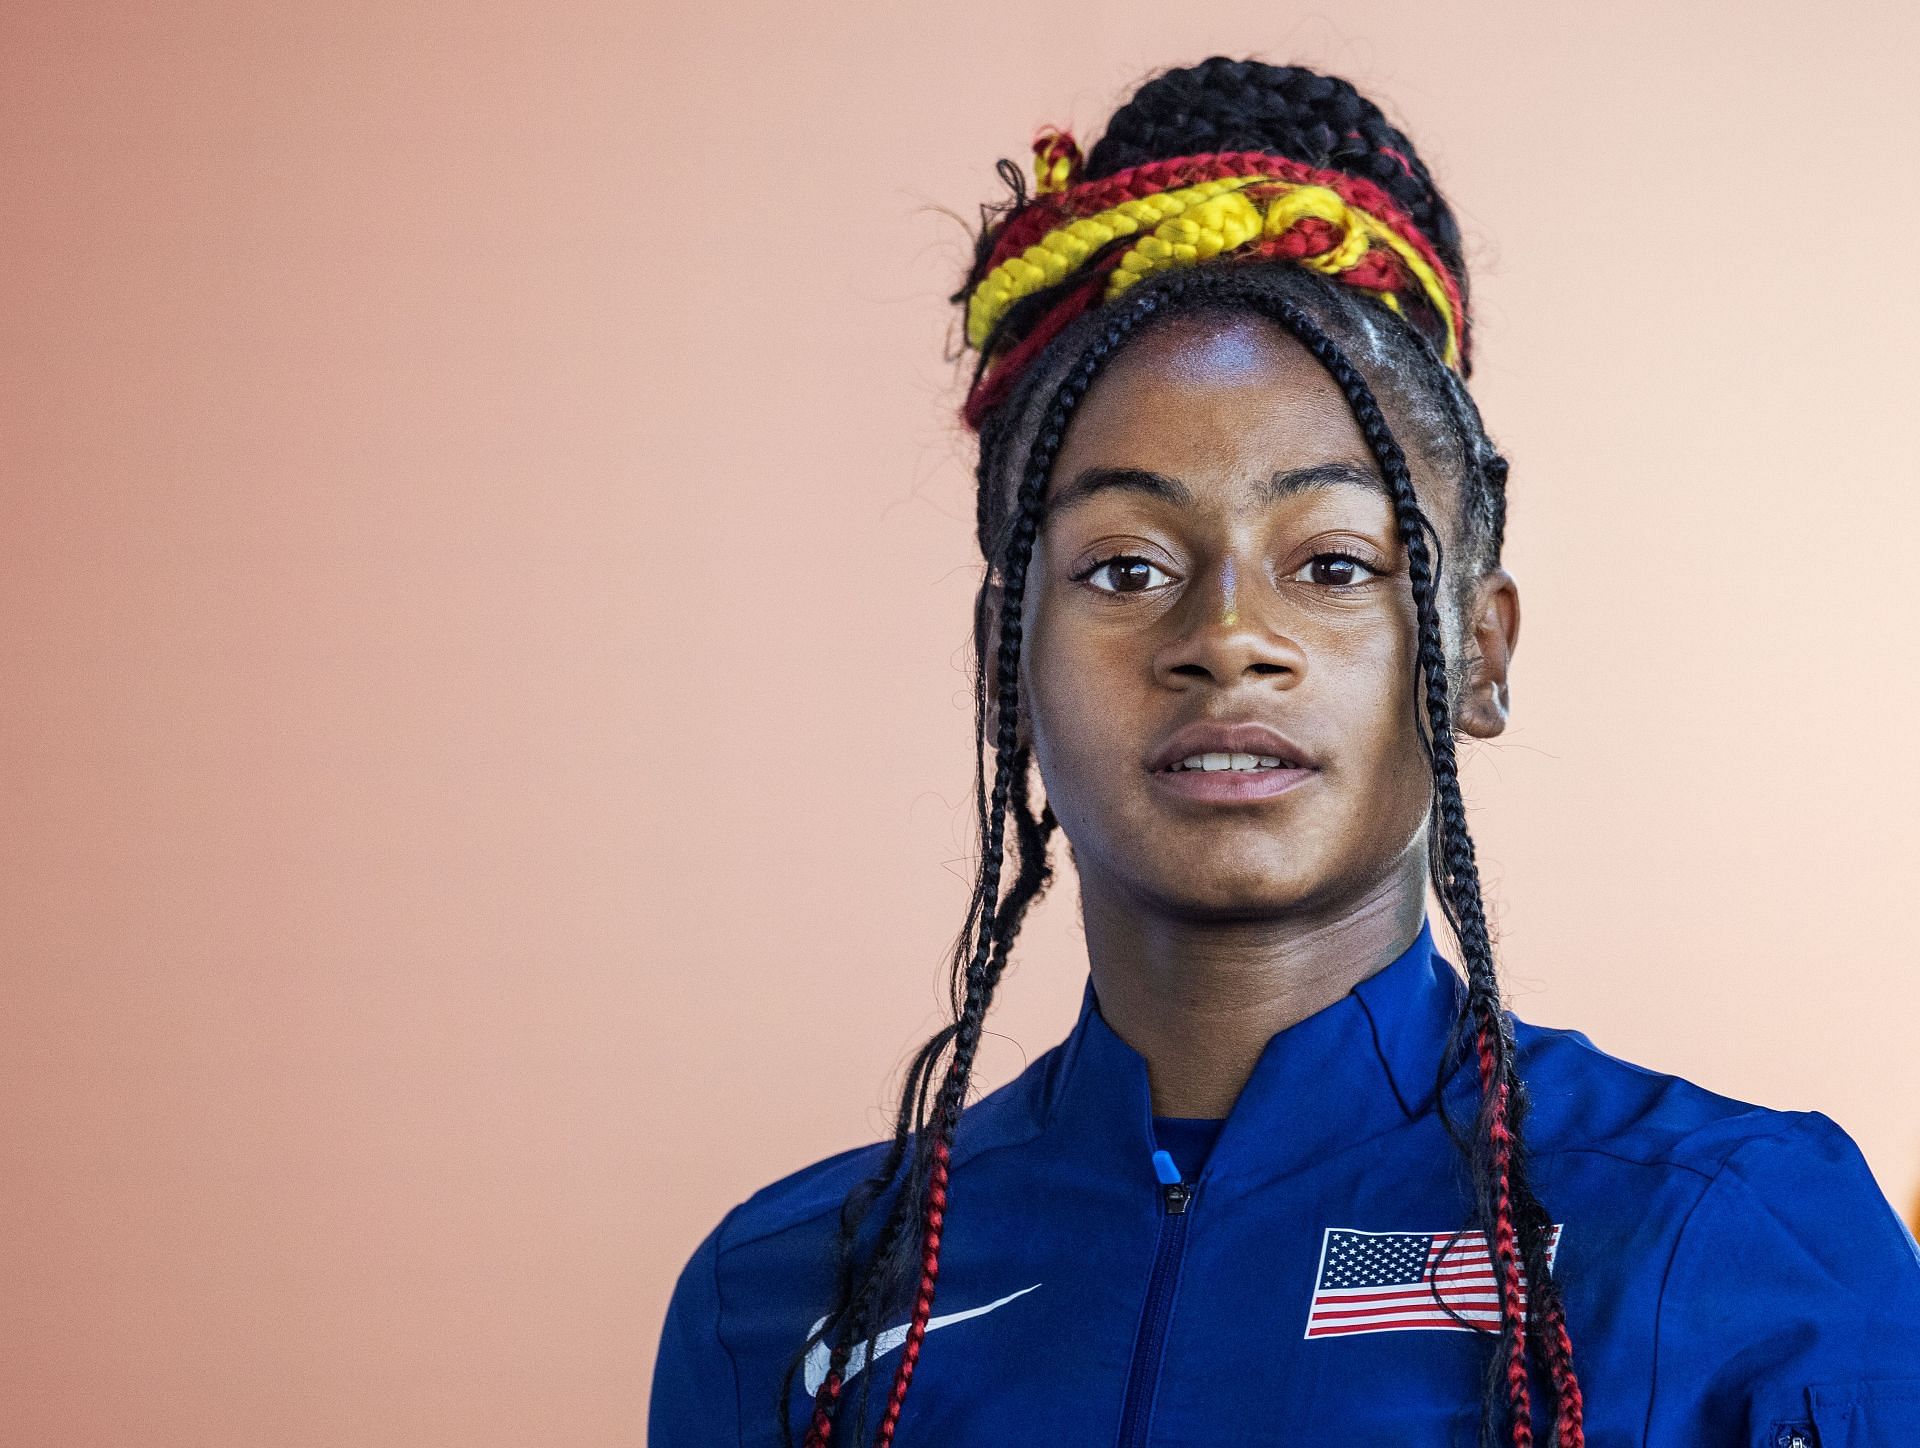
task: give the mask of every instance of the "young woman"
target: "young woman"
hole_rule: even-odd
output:
[[[978,538],[988,565],[978,604],[981,873],[955,963],[954,1015],[909,1069],[894,1139],[838,1154],[770,1185],[726,1214],[681,1274],[659,1349],[650,1420],[654,1445],[1643,1444],[1754,1448],[1920,1446],[1920,1254],[1844,1132],[1822,1114],[1761,1109],[1610,1057],[1575,1032],[1534,1028],[1504,1012],[1456,770],[1455,733],[1487,739],[1503,729],[1520,608],[1501,558],[1506,468],[1469,397],[1470,295],[1455,220],[1411,144],[1343,80],[1218,57],[1147,82],[1085,156],[1059,132],[1036,142],[1038,190],[1003,162],[1014,197],[989,214],[962,301],[980,362],[964,413],[980,437]],[[1010,1084],[967,1104],[982,1025],[1024,913],[1047,884],[1056,828],[1080,879],[1090,971],[1073,1031]],[[1439,900],[1462,970],[1437,955],[1428,891]]]

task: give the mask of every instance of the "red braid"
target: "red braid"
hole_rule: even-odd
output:
[[[835,1364],[831,1369],[823,1386],[821,1395],[816,1399],[815,1409],[804,1443],[806,1448],[822,1448],[831,1441],[833,1424],[828,1414],[828,1405],[837,1400],[842,1384],[842,1376],[839,1363],[844,1360],[844,1349],[836,1349]]]
[[[943,1138],[933,1146],[933,1162],[924,1208],[925,1235],[921,1277],[913,1315],[875,1448],[890,1448],[930,1318],[939,1267],[939,1252],[947,1199],[949,1146]],[[843,1377],[837,1364],[829,1373],[804,1442],[804,1448],[826,1448],[831,1442],[834,1425],[827,1407],[838,1398]]]
[[[939,1252],[947,1195],[949,1147],[943,1138],[935,1143],[925,1211],[926,1229],[921,1279],[913,1316],[877,1443],[876,1448],[890,1448],[909,1384],[917,1361],[930,1316],[939,1268]]]
[[[1496,1195],[1492,1253],[1500,1278],[1501,1313],[1511,1334],[1506,1372],[1512,1419],[1513,1448],[1532,1448],[1531,1399],[1526,1350],[1526,1315],[1511,1199],[1511,1133],[1508,1123],[1509,1088],[1507,1082],[1495,1080],[1497,1065],[1490,1025],[1482,1024],[1478,1036],[1482,1091],[1492,1102],[1491,1138],[1493,1145]]]
[[[1561,1415],[1556,1448],[1584,1448],[1583,1395],[1573,1368],[1571,1343],[1562,1307],[1556,1300],[1548,1309],[1546,1342],[1549,1371],[1557,1389]]]

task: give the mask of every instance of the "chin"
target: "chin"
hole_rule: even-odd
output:
[[[1166,912],[1184,918],[1211,920],[1253,919],[1288,913],[1312,902],[1319,893],[1319,880],[1310,872],[1300,872],[1298,860],[1277,869],[1268,861],[1222,863],[1195,861],[1192,869],[1169,877],[1164,860],[1154,862],[1152,876],[1142,881],[1148,894],[1156,898]]]

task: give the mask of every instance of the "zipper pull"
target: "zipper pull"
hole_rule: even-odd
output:
[[[1159,1181],[1166,1211],[1171,1215],[1186,1213],[1193,1195],[1192,1186],[1182,1181],[1179,1169],[1167,1151],[1161,1149],[1154,1152],[1152,1160]]]

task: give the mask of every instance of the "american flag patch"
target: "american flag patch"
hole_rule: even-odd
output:
[[[1450,1329],[1467,1331],[1499,1328],[1499,1300],[1486,1239],[1463,1232],[1384,1233],[1328,1228],[1325,1236],[1305,1333],[1308,1338],[1403,1330]],[[1548,1264],[1553,1265],[1564,1224],[1553,1224],[1547,1247]],[[1522,1303],[1527,1279],[1522,1270]]]

